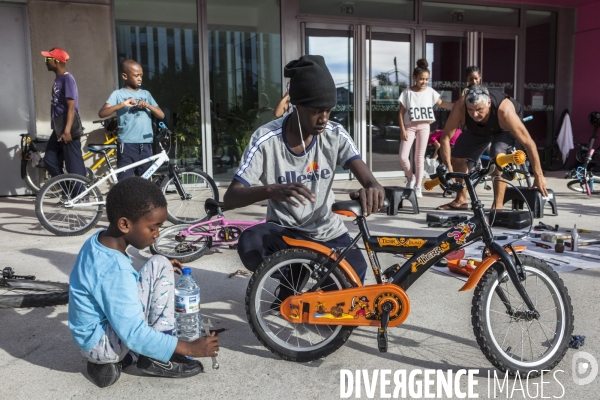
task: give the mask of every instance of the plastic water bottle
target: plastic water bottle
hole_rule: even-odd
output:
[[[183,274],[179,279],[175,287],[175,308],[177,337],[185,341],[192,341],[198,339],[200,335],[200,288],[192,276],[190,268],[183,268]]]

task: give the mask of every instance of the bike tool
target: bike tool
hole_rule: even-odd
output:
[[[207,322],[201,321],[201,326],[205,333],[208,337],[211,335],[210,330],[211,327],[213,327],[211,323],[210,319],[208,319]],[[216,357],[211,357],[212,363],[212,368],[216,370],[219,369],[219,365],[217,361]]]

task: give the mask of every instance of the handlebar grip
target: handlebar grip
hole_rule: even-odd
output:
[[[432,180],[428,180],[424,182],[423,186],[427,191],[431,191],[432,190],[437,186],[441,184],[440,179],[438,178],[436,178]]]
[[[501,153],[497,155],[495,161],[498,166],[502,168],[509,164],[509,163],[513,163],[519,165],[525,163],[526,159],[526,155],[521,149],[511,154],[505,154]]]

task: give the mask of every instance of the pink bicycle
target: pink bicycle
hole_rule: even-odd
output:
[[[214,245],[227,245],[231,248],[235,248],[242,232],[249,227],[266,222],[263,220],[256,222],[227,220],[223,214],[223,203],[218,203],[213,198],[205,200],[205,209],[208,217],[219,216],[215,219],[188,225],[174,225],[163,230],[149,250],[154,254],[160,254],[170,259],[176,259],[184,263],[190,262],[201,257]]]

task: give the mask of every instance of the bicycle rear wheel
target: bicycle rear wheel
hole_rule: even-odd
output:
[[[562,154],[557,144],[553,144],[552,146],[544,148],[540,155],[541,160],[543,169],[549,171],[556,171],[562,169],[566,166],[568,160],[563,161]]]
[[[98,187],[92,187],[93,183],[88,178],[75,174],[63,174],[53,178],[45,184],[37,195],[35,211],[42,226],[52,233],[58,236],[70,236],[81,235],[94,227],[102,215],[104,206],[104,200]],[[76,195],[91,187],[86,196],[75,203],[71,204]]]
[[[174,182],[174,177],[170,176],[162,182],[162,190],[167,200],[168,220],[174,224],[191,224],[206,221],[209,217],[205,210],[204,204],[207,199],[211,198],[218,202],[219,194],[215,183],[211,177],[199,169],[191,167],[177,174],[186,195],[186,199],[181,197]]]
[[[28,280],[20,280],[8,279],[0,282],[0,309],[7,308],[18,308],[41,307],[61,305],[68,303],[68,297],[69,285],[65,283]]]
[[[51,178],[46,168],[40,168],[36,166],[33,166],[31,158],[27,161],[23,160],[21,163],[21,175],[27,186],[33,193],[33,194],[37,194],[46,181],[47,181]]]
[[[203,227],[191,227],[194,225],[176,225],[167,228],[161,231],[159,236],[150,247],[151,254],[159,254],[171,259],[176,259],[183,263],[191,262],[203,256],[212,245],[212,236],[196,235],[191,234],[184,237],[179,235],[180,232],[190,229],[191,232],[201,232],[208,233],[207,229]]]
[[[285,360],[304,362],[316,360],[334,352],[346,342],[353,330],[353,326],[331,325],[317,325],[305,323],[293,324],[284,319],[279,312],[279,306],[289,295],[303,293],[316,284],[315,269],[320,268],[328,259],[314,252],[301,249],[289,249],[280,251],[266,259],[251,277],[246,294],[246,314],[251,328],[259,341],[272,352]],[[321,288],[325,291],[341,290],[351,286],[341,268],[336,268]]]

